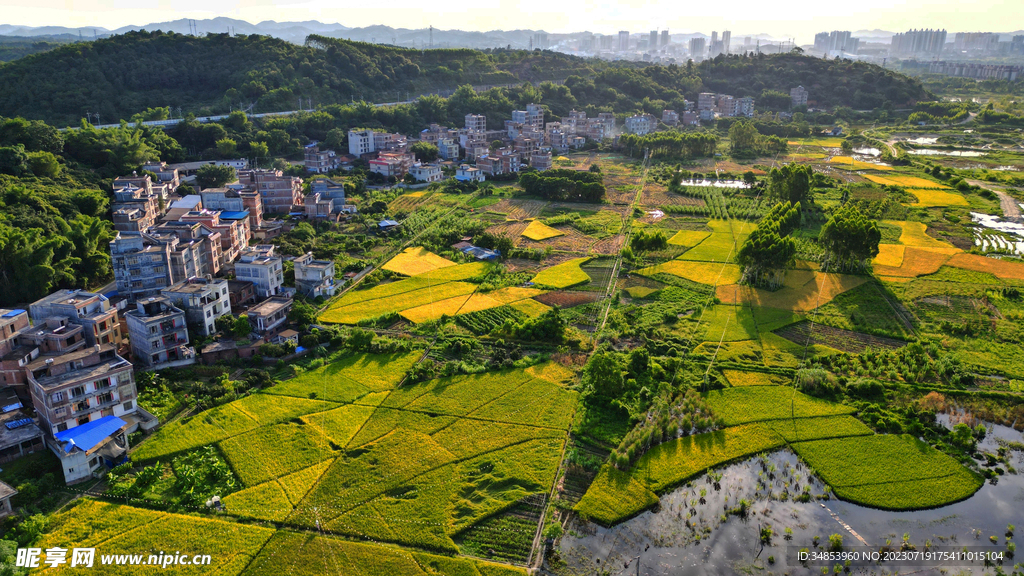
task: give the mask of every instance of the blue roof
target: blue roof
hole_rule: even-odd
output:
[[[219,214],[221,219],[236,220],[240,220],[247,219],[249,215],[249,211],[245,210],[243,211],[223,211]]]
[[[54,434],[55,439],[62,444],[63,450],[69,454],[75,447],[83,451],[89,451],[126,425],[125,421],[115,416],[107,416],[97,420]]]
[[[396,221],[392,220],[381,220],[378,225],[381,227],[392,226],[397,226],[400,224]]]
[[[494,250],[490,250],[474,246],[470,246],[462,250],[463,253],[469,254],[479,259],[484,259],[488,260],[495,259],[500,255],[500,251]]]
[[[14,317],[25,313],[26,311],[22,309],[13,309],[3,314],[3,317],[6,318]]]

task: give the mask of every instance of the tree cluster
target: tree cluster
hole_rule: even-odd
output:
[[[779,202],[759,221],[758,225],[741,247],[737,256],[737,261],[743,268],[743,281],[752,285],[775,290],[782,285],[786,268],[793,263],[797,250],[795,240],[788,235],[800,225],[800,205]]]
[[[819,243],[825,250],[821,265],[822,271],[858,271],[863,269],[868,261],[877,255],[881,234],[876,221],[868,219],[856,206],[848,203],[835,212],[822,228],[818,239]]]
[[[527,194],[558,201],[599,202],[604,196],[606,191],[601,172],[579,171],[567,169],[553,169],[544,172],[530,171],[523,172],[520,176],[519,182]]]

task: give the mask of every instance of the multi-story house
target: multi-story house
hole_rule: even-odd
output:
[[[801,85],[790,90],[791,103],[792,107],[803,106],[807,106],[809,92]]]
[[[184,311],[187,324],[191,326],[204,336],[210,336],[216,333],[216,320],[220,317],[231,313],[231,308],[227,280],[201,277],[188,279],[177,283],[162,290],[162,295],[168,299],[171,304]]]
[[[530,166],[539,171],[551,169],[552,165],[552,155],[550,151],[543,152],[538,150],[530,155]]]
[[[675,110],[664,109],[662,115],[662,123],[671,126],[675,126],[679,124],[680,118],[679,114]]]
[[[723,95],[718,96],[718,107],[717,105],[718,113],[722,116],[729,117],[733,117],[737,115],[738,105],[737,99],[730,95]]]
[[[330,198],[325,196],[319,192],[312,192],[305,197],[304,202],[304,212],[307,219],[315,220],[334,219],[335,210],[334,201]]]
[[[235,265],[235,275],[238,280],[246,280],[254,283],[254,289],[258,298],[267,298],[280,294],[283,284],[283,266],[282,259],[274,254],[274,245],[257,245],[247,248],[241,255],[239,260]]]
[[[486,132],[487,129],[486,116],[478,114],[467,114],[465,117],[465,130],[472,132]]]
[[[237,188],[233,186],[229,187],[204,189],[200,194],[203,208],[211,211],[234,212],[248,212],[250,231],[258,229],[262,224],[263,204],[261,195],[254,190],[246,190],[239,184]]]
[[[125,232],[121,231],[110,243],[111,261],[118,293],[133,302],[137,299],[157,295],[160,290],[174,282],[171,266],[171,252],[176,248],[177,240],[164,242],[148,234],[137,232]]]
[[[287,317],[293,305],[293,299],[276,296],[267,299],[248,310],[246,314],[253,332],[268,340],[275,334],[283,329],[287,322]]]
[[[249,217],[247,211],[237,212],[216,212],[205,210],[189,212],[180,218],[180,222],[194,222],[203,224],[209,229],[220,234],[222,259],[225,263],[232,262],[248,244],[251,234]]]
[[[658,121],[653,115],[647,114],[629,116],[625,121],[625,128],[628,133],[640,135],[648,134],[654,132],[657,128]]]
[[[348,133],[349,153],[357,157],[371,153],[377,150],[374,139],[374,132],[371,130],[350,130]]]
[[[404,152],[407,146],[407,140],[406,136],[397,133],[373,132],[374,144],[375,151]]]
[[[132,353],[139,362],[152,369],[190,364],[195,362],[195,350],[190,346],[185,312],[173,305],[167,297],[161,296],[138,301],[134,310],[129,310],[125,315]]]
[[[443,179],[441,168],[438,164],[431,164],[415,163],[409,171],[409,172],[418,182],[437,182]]]
[[[314,260],[312,253],[307,253],[293,260],[294,266],[296,288],[298,292],[308,297],[329,297],[334,295],[336,287],[335,282],[335,263],[331,260]]]
[[[462,163],[456,171],[455,179],[459,181],[474,182],[481,182],[485,181],[485,174],[479,169]]]
[[[172,283],[196,276],[217,275],[224,266],[230,265],[230,260],[226,260],[222,250],[221,233],[210,229],[200,222],[188,222],[177,221],[164,223],[152,230],[150,236],[156,240],[175,244],[170,253],[170,263],[172,274]],[[173,243],[176,236],[177,242]]]
[[[523,136],[519,136],[513,140],[513,149],[524,159],[531,157],[539,148],[542,142],[534,139]]]
[[[132,364],[117,354],[113,345],[97,345],[66,351],[40,351],[36,357],[25,365],[32,402],[45,435],[48,447],[60,458],[66,483],[71,484],[87,479],[105,466],[111,467],[124,461],[128,450],[127,434],[141,426],[150,428],[158,423],[154,417],[137,407]]]
[[[114,200],[111,205],[116,230],[125,231],[144,231],[153,225],[162,212],[162,208],[166,207],[166,199],[162,199],[157,195],[152,193],[152,189],[148,175],[143,178],[121,179],[117,180],[127,180],[121,186],[114,189]],[[139,182],[146,185],[145,189],[132,183]]]
[[[302,205],[302,179],[297,177],[285,176],[281,170],[243,170],[238,173],[239,183],[260,193],[263,201],[264,209],[267,213],[280,214],[285,214],[291,211],[292,207]]]
[[[501,148],[487,155],[478,158],[476,165],[478,169],[486,175],[493,176],[508,174],[520,171],[521,164],[520,155],[511,148]]]
[[[459,144],[450,138],[442,138],[437,141],[437,145],[439,153],[439,157],[445,160],[453,161],[459,159],[459,154],[460,148]]]
[[[178,168],[168,166],[166,162],[158,161],[156,162],[149,162],[143,165],[143,170],[153,172],[157,177],[157,182],[169,186],[169,192],[174,192],[180,185],[180,176]]]
[[[714,110],[717,101],[716,94],[706,92],[698,94],[697,107],[698,111],[707,110]]]
[[[370,171],[380,174],[385,177],[389,177],[402,178],[409,170],[412,167],[414,158],[412,154],[381,152],[376,159],[369,161]]]
[[[118,318],[117,310],[104,295],[93,293],[83,290],[62,289],[40,299],[30,305],[29,315],[35,324],[39,324],[52,317],[63,317],[84,328],[84,337],[88,345],[107,344],[120,345],[122,338],[120,322]]]
[[[736,111],[736,115],[739,116],[751,117],[755,114],[754,99],[751,97],[744,97],[737,100]]]
[[[340,168],[340,158],[334,151],[329,149],[321,150],[317,142],[313,142],[305,146],[304,151],[304,164],[307,172],[316,173],[325,173]]]

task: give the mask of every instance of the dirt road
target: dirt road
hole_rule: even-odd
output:
[[[1018,220],[1021,218],[1021,211],[1018,202],[1001,189],[994,186],[988,182],[977,180],[967,180],[968,183],[992,191],[999,197],[1000,203],[1004,218]]]

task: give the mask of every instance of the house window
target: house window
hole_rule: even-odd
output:
[[[58,416],[62,416],[64,415],[66,411],[66,407],[62,406],[55,409],[55,414]]]
[[[133,402],[129,401],[127,403],[126,401],[123,405],[124,410],[131,410],[133,407]]]
[[[71,396],[75,398],[83,396],[85,393],[85,389],[83,386],[79,386],[74,388],[71,390]]]
[[[57,432],[61,432],[66,431],[68,427],[66,423],[59,423],[56,428]]]
[[[89,423],[90,419],[90,415],[86,415],[82,417],[81,417],[77,420],[78,424],[79,425],[83,425]]]
[[[64,400],[64,393],[62,392],[56,392],[52,394],[51,398],[53,402],[60,402]]]

